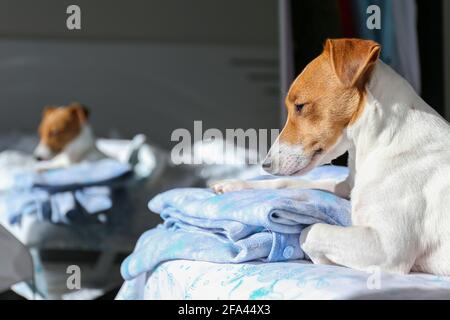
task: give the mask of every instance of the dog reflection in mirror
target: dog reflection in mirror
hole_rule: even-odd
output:
[[[74,102],[66,106],[46,106],[43,111],[42,119],[38,130],[40,138],[40,142],[34,151],[34,158],[39,161],[37,166],[38,170],[45,170],[70,166],[72,164],[87,161],[94,161],[107,157],[97,149],[93,132],[88,122],[89,112],[85,106],[77,102]]]

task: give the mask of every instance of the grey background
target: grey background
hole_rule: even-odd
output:
[[[147,134],[151,140],[164,147],[171,147],[170,134],[176,128],[193,129],[193,120],[203,120],[204,130],[210,127],[224,128],[278,128],[281,109],[278,68],[278,29],[276,0],[227,0],[151,0],[113,1],[99,0],[81,1],[40,0],[0,0],[0,134],[13,131],[34,132],[38,124],[43,106],[49,104],[63,104],[76,100],[90,106],[95,131],[100,135],[107,136],[113,133],[126,137],[142,132]],[[82,14],[82,30],[69,31],[66,27],[66,7],[71,4],[79,4]]]
[[[443,26],[444,48],[444,85],[445,113],[446,119],[450,122],[450,61],[448,57],[450,57],[450,20],[447,18],[450,17],[450,1],[443,1],[443,20],[444,28]]]

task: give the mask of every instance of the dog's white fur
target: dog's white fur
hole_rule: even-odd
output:
[[[34,151],[34,155],[48,160],[38,162],[36,165],[36,170],[46,170],[58,168],[67,167],[73,164],[88,161],[95,161],[107,157],[96,148],[95,137],[91,128],[88,123],[81,124],[81,131],[75,139],[65,146],[63,150],[58,154],[55,154],[45,145],[41,141]]]
[[[315,224],[305,229],[300,236],[301,246],[314,263],[336,264],[362,270],[376,265],[384,271],[404,274],[412,270],[450,276],[450,125],[419,97],[408,83],[383,62],[378,61],[367,87],[367,95],[363,113],[354,124],[346,128],[331,152],[319,156],[311,166],[291,156],[299,152],[299,148],[284,146],[277,152],[270,151],[268,157],[270,162],[276,164],[290,158],[295,162],[274,167],[273,172],[280,174],[287,174],[298,171],[303,173],[317,165],[326,163],[349,150],[349,176],[344,182],[330,181],[309,182],[280,179],[269,181],[231,181],[218,183],[212,187],[218,192],[226,192],[249,188],[278,188],[293,187],[316,188],[330,191],[344,197],[352,197],[352,227],[342,227],[323,224]]]

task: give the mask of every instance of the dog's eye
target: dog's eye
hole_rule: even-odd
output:
[[[295,104],[296,111],[299,113],[302,111],[305,105],[306,104]]]
[[[50,130],[50,136],[56,136],[60,134],[60,130]]]

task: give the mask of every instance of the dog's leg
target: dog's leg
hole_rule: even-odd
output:
[[[349,197],[351,189],[347,181],[342,181],[338,182],[334,180],[326,180],[312,181],[296,179],[273,179],[269,180],[258,180],[254,181],[236,180],[225,180],[214,183],[210,186],[215,192],[220,194],[228,192],[237,191],[245,189],[270,189],[293,188],[318,189],[328,191],[334,193],[339,196],[345,198]]]
[[[379,239],[379,234],[373,228],[362,226],[343,227],[317,223],[303,230],[300,237],[300,244],[305,253],[309,256],[314,263],[323,264],[333,264],[340,265],[360,270],[366,270],[371,267],[377,266],[383,271],[404,274],[409,272],[413,263],[414,259],[412,258],[402,263],[398,258],[401,254],[402,250],[401,248],[393,252],[387,253]]]
[[[279,189],[284,188],[293,187],[294,184],[299,187],[305,186],[307,181],[291,181],[287,179],[273,179],[269,180],[258,180],[254,181],[238,180],[226,180],[214,182],[209,186],[217,193],[223,193],[242,190],[245,189]]]

